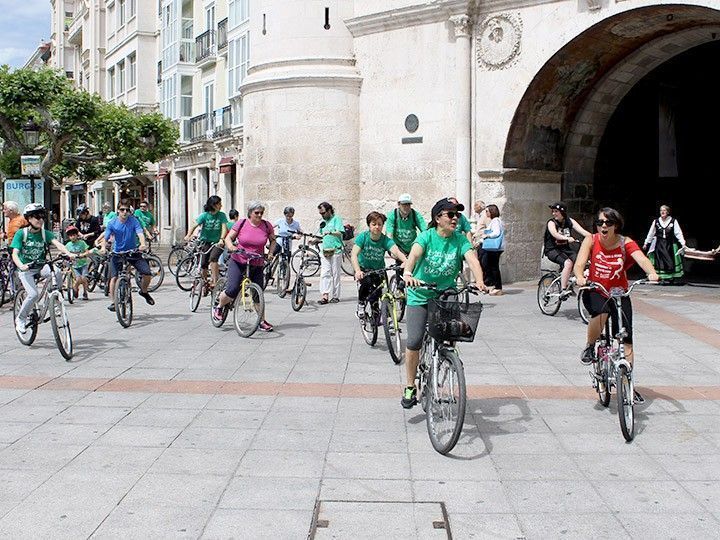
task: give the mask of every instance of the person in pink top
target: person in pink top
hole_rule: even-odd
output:
[[[222,319],[222,308],[232,302],[239,293],[242,281],[244,278],[248,260],[243,254],[238,252],[240,249],[253,254],[264,255],[265,247],[269,242],[268,259],[272,259],[276,243],[273,225],[269,222],[263,219],[265,208],[261,202],[253,201],[248,206],[247,219],[238,220],[225,237],[225,244],[231,256],[228,266],[226,289],[220,295],[219,304],[214,309],[213,316],[217,319]],[[263,267],[264,263],[262,259],[250,260],[250,268],[249,273],[251,281],[263,288]],[[273,326],[263,319],[259,327],[263,331],[269,332],[273,330]]]

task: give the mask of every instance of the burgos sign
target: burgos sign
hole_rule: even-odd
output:
[[[31,202],[31,181],[28,179],[7,179],[4,183],[4,201],[15,201],[19,206],[21,211],[25,206]],[[34,181],[35,189],[35,202],[44,202],[44,181],[39,179]]]

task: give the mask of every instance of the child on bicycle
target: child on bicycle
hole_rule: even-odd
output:
[[[40,265],[47,260],[48,246],[51,244],[62,253],[71,258],[75,258],[56,237],[54,233],[44,228],[47,216],[45,208],[39,203],[31,203],[25,207],[23,214],[29,225],[16,233],[11,244],[13,260],[18,270],[18,276],[26,292],[26,296],[15,321],[17,331],[23,335],[27,330],[27,319],[38,299],[39,294],[35,277],[50,278],[52,270],[49,265]],[[62,281],[59,270],[56,274],[57,283]]]
[[[370,270],[379,270],[385,268],[385,253],[389,252],[393,257],[405,264],[406,256],[398,247],[395,242],[382,232],[387,217],[379,212],[373,211],[366,216],[366,220],[369,230],[361,233],[357,236],[351,254],[351,259],[358,285],[358,301],[357,314],[358,318],[363,318],[365,306],[370,294],[382,284],[383,276],[379,274],[374,274],[366,276],[364,272]],[[377,303],[379,295],[375,294],[370,300],[373,304]]]
[[[68,241],[65,245],[69,252],[75,254],[76,258],[72,267],[75,279],[73,290],[74,288],[75,297],[79,297],[80,286],[82,285],[84,290],[82,298],[88,300],[88,282],[87,277],[89,268],[87,255],[90,253],[88,244],[84,240],[80,239],[80,234],[78,229],[73,226],[69,226],[66,230]]]

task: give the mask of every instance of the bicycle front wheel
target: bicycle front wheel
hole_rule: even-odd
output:
[[[211,307],[210,314],[212,325],[218,328],[222,326],[226,320],[229,310],[229,306],[225,306],[221,311],[222,315],[220,319],[215,318],[214,314],[214,310],[219,304],[220,294],[224,291],[227,282],[227,278],[219,278],[211,294]]]
[[[284,298],[289,288],[290,282],[290,268],[287,259],[284,258],[279,261],[276,278],[276,293],[280,298]]]
[[[344,246],[343,251],[341,264],[341,268],[344,273],[349,276],[354,276],[354,269],[352,265],[351,258],[351,248],[349,251],[346,246]]]
[[[190,306],[191,312],[196,312],[199,306],[203,293],[204,285],[204,281],[201,277],[197,277],[194,281],[190,291]]]
[[[115,310],[118,321],[122,327],[127,328],[131,325],[133,317],[133,305],[131,291],[130,279],[126,277],[117,281],[115,292]]]
[[[49,303],[50,316],[51,324],[56,344],[61,355],[68,361],[72,359],[73,355],[73,343],[70,325],[65,308],[59,295],[54,294],[50,296]]]
[[[616,391],[618,412],[622,434],[627,442],[633,441],[634,436],[634,387],[631,375],[627,372],[627,366],[621,365],[618,369]]]
[[[19,341],[22,345],[30,346],[34,341],[37,335],[38,318],[37,309],[38,308],[34,307],[29,318],[29,321],[26,326],[26,332],[23,334],[15,330]],[[15,297],[13,308],[13,325],[19,313],[22,305],[26,297],[26,291],[23,289],[19,289]]]
[[[160,258],[154,255],[147,255],[143,258],[147,261],[151,271],[151,280],[148,287],[148,292],[154,292],[162,285],[164,278],[165,272]],[[138,288],[141,287],[142,275],[137,272],[135,277]]]
[[[265,303],[262,289],[255,283],[247,284],[235,300],[235,305],[233,314],[235,329],[240,336],[247,338],[252,336],[256,331],[264,317],[264,311]]]
[[[88,292],[93,292],[97,284],[97,275],[96,264],[92,259],[88,264],[88,271],[86,276],[87,282],[87,288]]]
[[[320,255],[314,248],[299,246],[293,253],[291,259],[291,269],[297,274],[301,273],[304,278],[314,277],[320,271]],[[301,272],[300,272],[304,250],[305,256],[304,265]]]
[[[599,402],[605,407],[608,407],[610,400],[611,390],[610,392],[609,371],[608,362],[606,358],[600,358],[597,353],[598,346],[596,348],[596,359],[593,364],[594,370],[596,388],[598,395]]]
[[[363,315],[359,322],[362,334],[364,339],[369,346],[374,346],[377,340],[378,332],[378,328],[377,315],[370,302],[366,302],[365,305]]]
[[[395,300],[383,300],[381,307],[381,320],[389,353],[394,363],[399,365],[402,361],[402,357],[403,353],[402,348],[401,331],[397,317],[397,305]]]
[[[66,275],[64,283],[65,293],[67,299],[70,304],[73,304],[75,298],[74,289],[74,277],[71,269]]]
[[[189,292],[196,276],[196,262],[195,257],[191,255],[182,260],[178,266],[175,276],[177,285],[182,291]]]
[[[444,455],[450,452],[456,444],[462,431],[465,416],[466,404],[466,389],[464,371],[461,361],[454,350],[442,349],[438,353],[437,363],[430,370],[428,383],[426,389],[428,393],[427,402],[426,420],[428,433],[432,444],[436,451]]]
[[[539,279],[537,290],[537,299],[538,305],[542,313],[553,317],[559,310],[561,303],[560,297],[561,291],[560,280],[558,275],[554,273],[546,273]]]
[[[297,312],[304,306],[306,299],[307,290],[307,286],[304,279],[302,275],[298,274],[294,285],[291,294],[291,306],[293,310]]]
[[[578,305],[578,311],[581,318],[585,324],[588,324],[592,317],[590,313],[587,309],[583,300],[586,293],[586,289],[581,289],[578,293],[577,299]]]
[[[389,289],[395,297],[396,308],[398,316],[397,317],[398,322],[401,322],[404,318],[406,307],[406,296],[404,287],[399,286],[401,281],[395,273],[390,277],[389,284]]]

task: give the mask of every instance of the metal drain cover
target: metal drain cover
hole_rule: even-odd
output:
[[[425,538],[452,539],[449,522],[444,503],[428,501],[417,502],[320,500],[316,502],[314,519],[309,534],[309,539],[368,538]]]

